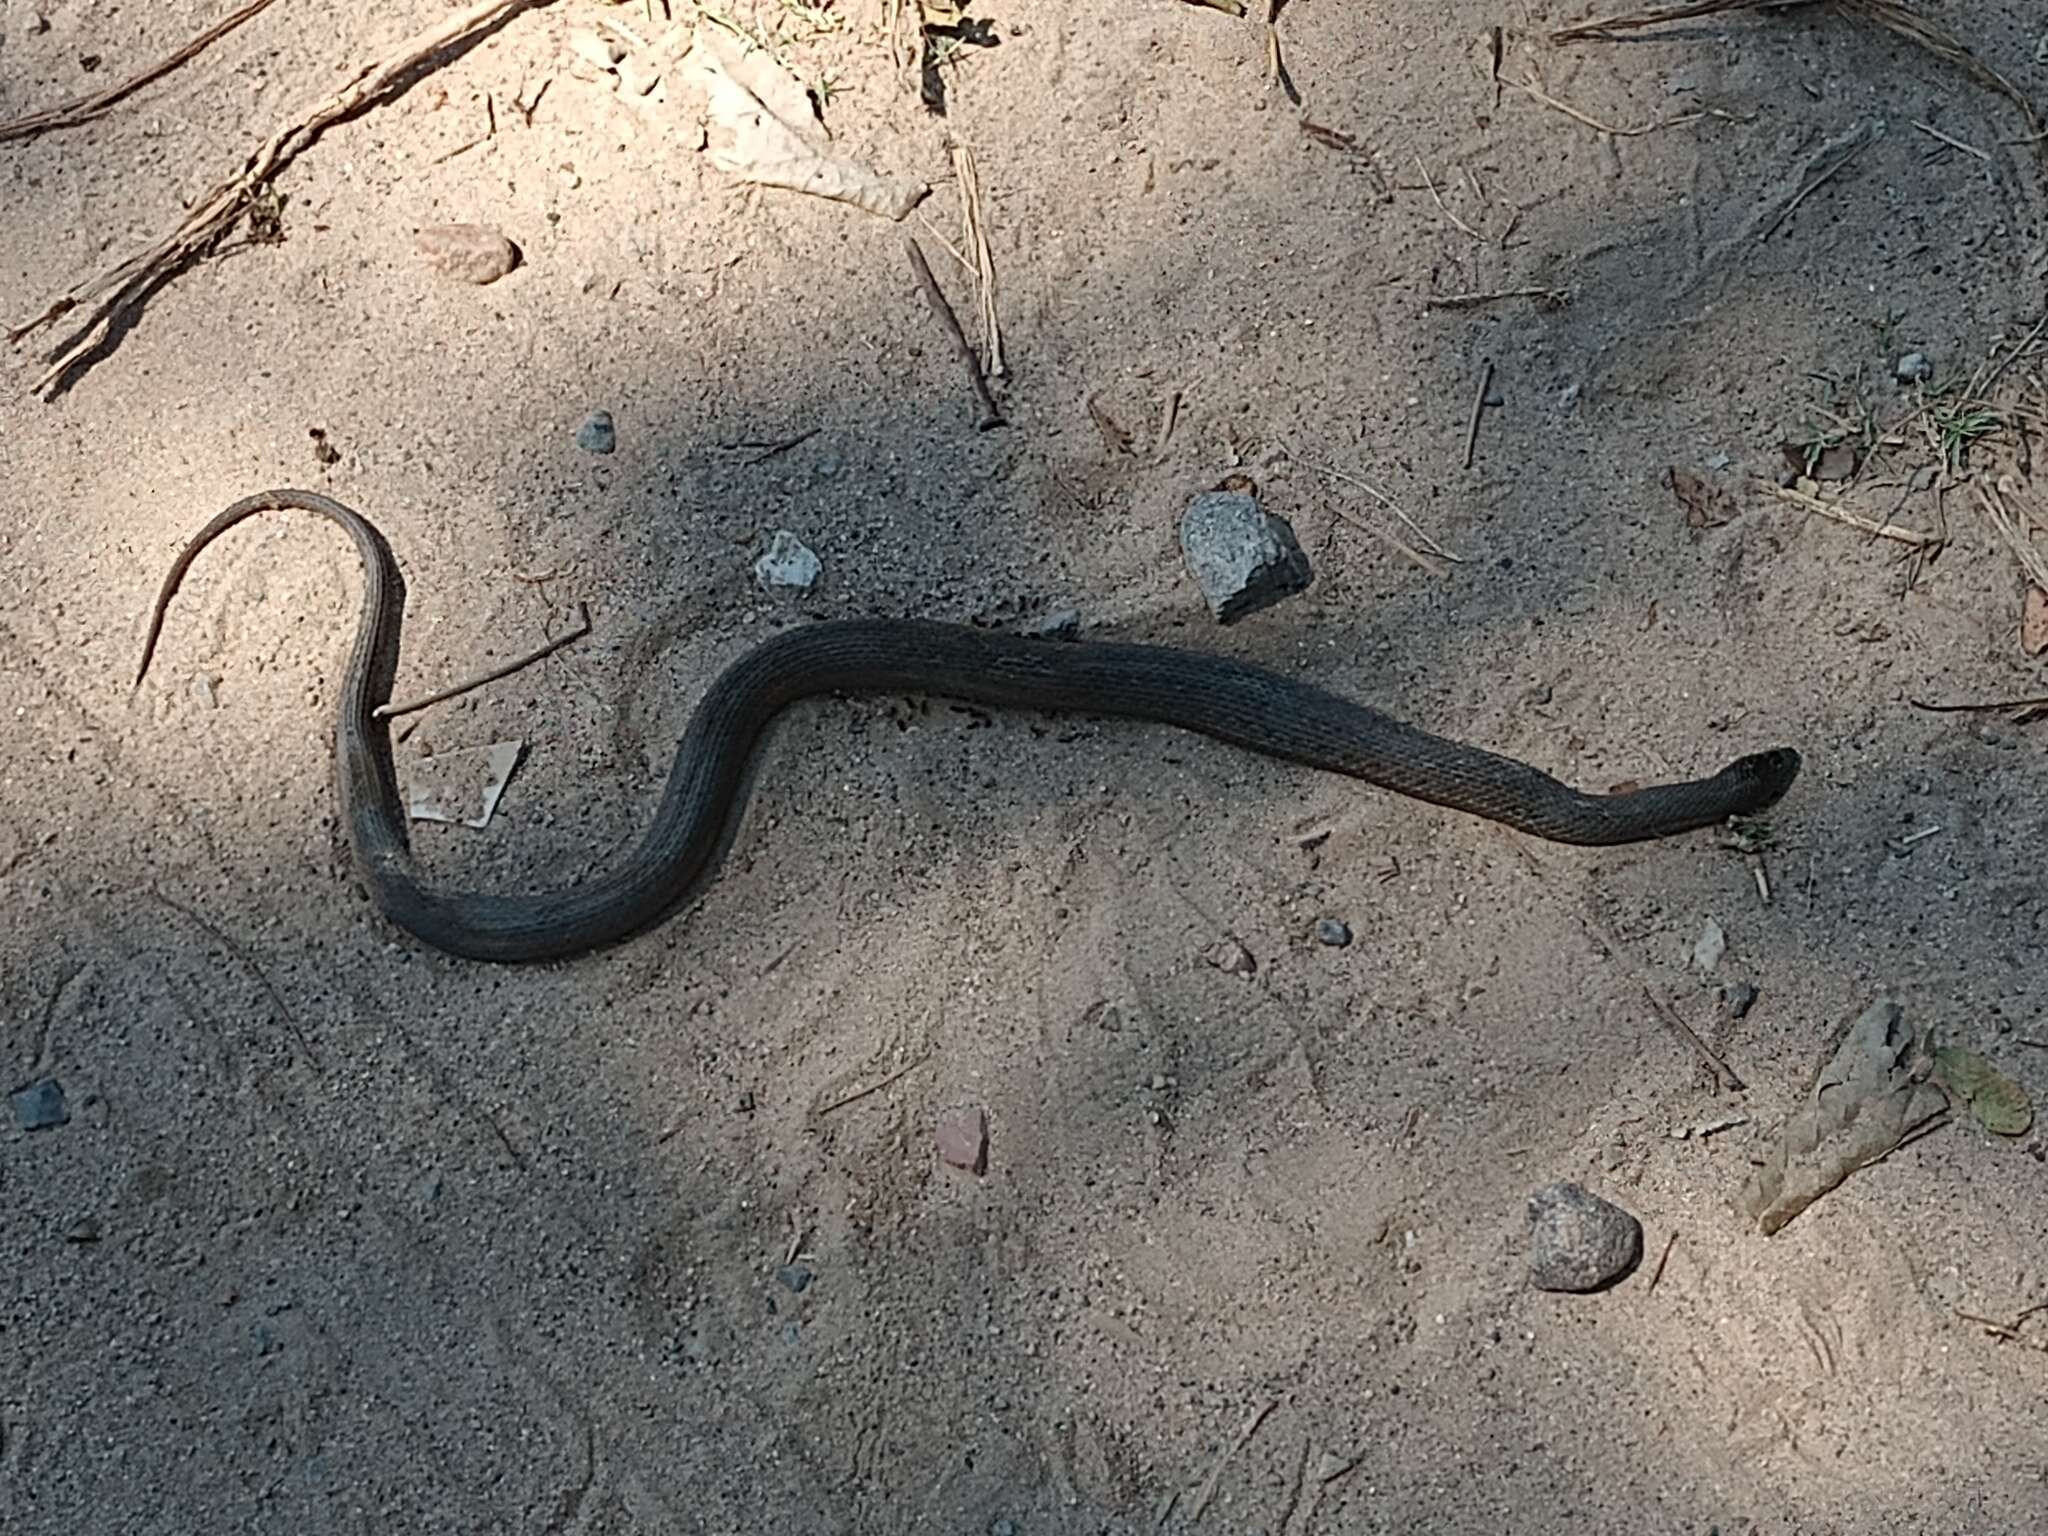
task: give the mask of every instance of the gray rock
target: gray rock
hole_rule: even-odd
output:
[[[812,1272],[805,1266],[792,1263],[778,1266],[776,1274],[778,1281],[793,1293],[800,1294],[808,1287],[813,1278]]]
[[[1644,1238],[1639,1221],[1627,1212],[1566,1180],[1538,1190],[1528,1199],[1529,1269],[1532,1284],[1541,1290],[1582,1293],[1598,1290],[1623,1276],[1641,1260]]]
[[[44,1078],[12,1094],[11,1101],[20,1128],[26,1132],[61,1126],[68,1122],[69,1116],[63,1089],[55,1078]]]
[[[950,1111],[941,1118],[936,1128],[935,1140],[940,1155],[949,1165],[978,1174],[986,1171],[988,1139],[986,1115],[979,1107],[965,1107]]]
[[[1306,589],[1312,579],[1309,561],[1286,520],[1264,512],[1252,496],[1240,491],[1217,491],[1194,497],[1182,519],[1181,540],[1185,562],[1217,621],[1226,625]]]
[[[520,252],[511,240],[495,229],[476,224],[455,223],[430,226],[418,230],[415,239],[416,249],[431,268],[444,277],[471,284],[488,285],[509,273],[519,264]]]
[[[755,562],[754,570],[757,581],[765,588],[780,588],[809,591],[822,573],[822,565],[818,557],[789,530],[777,530],[772,534],[768,550]]]
[[[612,454],[616,447],[616,430],[612,416],[608,411],[594,410],[585,419],[576,432],[576,443],[581,449],[594,454]]]
[[[1719,991],[1723,1011],[1728,1019],[1735,1020],[1745,1017],[1759,996],[1758,987],[1746,981],[1737,981],[1724,984]]]
[[[1077,639],[1081,626],[1081,614],[1077,608],[1064,606],[1025,623],[1020,632],[1027,637],[1063,641]]]
[[[1933,378],[1934,366],[1929,358],[1919,351],[1913,351],[1899,357],[1895,369],[1896,376],[1901,382],[1912,383],[1924,382]]]
[[[1710,917],[1705,924],[1691,954],[1692,964],[1704,974],[1709,974],[1715,969],[1726,950],[1726,937],[1718,922]]]
[[[82,1215],[68,1222],[61,1233],[66,1242],[77,1244],[88,1244],[98,1242],[103,1234],[98,1220],[90,1215]]]
[[[1318,942],[1331,947],[1345,947],[1351,944],[1353,937],[1352,930],[1341,920],[1326,917],[1318,920],[1315,926],[1315,934]]]

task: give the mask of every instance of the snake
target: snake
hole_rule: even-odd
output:
[[[632,850],[585,881],[530,895],[442,889],[427,878],[411,849],[384,716],[396,663],[404,593],[398,565],[383,535],[359,512],[323,494],[282,488],[245,497],[220,511],[181,547],[153,605],[134,686],[141,689],[174,595],[199,553],[228,530],[265,511],[300,511],[322,517],[347,532],[364,567],[361,611],[342,681],[334,750],[336,788],[356,872],[386,921],[453,957],[508,964],[567,959],[623,942],[666,921],[715,873],[749,797],[749,765],[772,720],[797,700],[825,696],[944,696],[975,705],[1140,721],[1196,733],[1277,760],[1344,775],[1410,798],[1476,816],[1552,843],[1607,846],[1669,837],[1761,812],[1786,794],[1801,768],[1797,751],[1783,747],[1741,757],[1710,777],[1601,794],[1578,791],[1530,764],[1435,735],[1317,685],[1232,657],[1147,644],[1054,639],[931,619],[866,617],[813,621],[779,632],[727,663],[706,689],[682,731],[652,823]]]

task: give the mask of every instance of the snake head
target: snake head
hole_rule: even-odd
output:
[[[1724,769],[1720,777],[1730,782],[1744,798],[1744,804],[1736,814],[1752,814],[1777,802],[1792,786],[1802,766],[1802,757],[1795,749],[1779,748],[1741,758]]]

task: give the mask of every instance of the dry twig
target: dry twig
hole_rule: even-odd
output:
[[[1495,365],[1489,358],[1484,365],[1472,406],[1462,465],[1469,469],[1473,464],[1476,451],[1476,444],[1481,418],[1494,375]]]
[[[2048,528],[2048,522],[2015,511],[2007,500],[2020,501],[2024,495],[2023,483],[2017,475],[2008,474],[2000,477],[1995,486],[1979,480],[1972,487],[1980,510],[2017,559],[2032,585],[2048,591],[2048,559],[2032,544],[2029,525],[2040,520]]]
[[[971,148],[957,143],[952,149],[952,157],[961,191],[963,246],[972,256],[972,263],[966,262],[976,279],[983,345],[988,375],[1000,379],[1007,376],[995,297],[995,269],[986,230],[986,221],[977,164]]]
[[[82,125],[101,116],[132,93],[165,76],[268,7],[274,0],[254,0],[216,23],[169,56],[146,69],[102,91],[0,123],[0,142],[31,137],[43,132]]]
[[[982,415],[976,426],[983,431],[1006,424],[992,394],[980,361],[932,273],[927,261],[914,238],[906,236],[905,245],[913,270],[929,306],[949,335],[966,363],[973,389],[982,408]]]
[[[1765,493],[1782,502],[1830,519],[1869,534],[1920,549],[1938,548],[1946,541],[1940,536],[1881,521],[1836,503],[1829,502],[1788,487],[1782,487],[1760,479],[1755,482]]]
[[[1674,1229],[1669,1235],[1653,1272],[1648,1282],[1646,1293],[1653,1293],[1660,1281],[1672,1252],[1678,1239],[1678,1232]]]
[[[449,48],[469,40],[534,4],[536,0],[478,0],[412,37],[388,57],[359,71],[343,88],[270,137],[246,158],[241,169],[201,196],[177,228],[151,246],[74,287],[37,316],[9,332],[13,344],[82,305],[93,306],[81,327],[46,356],[47,367],[30,388],[37,394],[58,383],[113,345],[119,331],[158,287],[215,248],[271,179],[327,129],[411,78],[414,71]]]
[[[1561,308],[1570,302],[1569,290],[1534,287],[1521,287],[1510,289],[1431,296],[1425,299],[1425,308],[1441,310],[1461,310],[1521,298],[1536,299],[1539,308],[1550,309]]]
[[[1600,133],[1618,137],[1636,137],[1702,120],[1714,114],[1704,111],[1689,113],[1675,118],[1654,120],[1640,126],[1624,127],[1607,124],[1544,92],[1531,80],[1509,82],[1540,104],[1557,111]]]
[[[1474,239],[1483,241],[1485,237],[1450,210],[1444,202],[1426,165],[1418,155],[1417,164],[1423,177],[1425,185],[1437,207],[1450,222]]]
[[[1278,1404],[1275,1400],[1267,1399],[1251,1414],[1232,1443],[1224,1448],[1215,1461],[1187,1517],[1188,1524],[1198,1522],[1215,1495],[1222,1474],[1229,1461],[1248,1444],[1266,1418]]]
[[[932,1055],[929,1051],[874,1083],[853,1091],[819,1108],[814,1114],[820,1118],[884,1090],[927,1062]]]
[[[590,633],[591,623],[587,605],[579,602],[577,606],[578,619],[575,627],[529,653],[493,669],[404,704],[387,703],[376,707],[371,713],[377,719],[390,719],[413,713],[464,694],[535,664]]]

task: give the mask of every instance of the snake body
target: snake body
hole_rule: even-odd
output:
[[[527,897],[431,888],[411,853],[385,722],[372,713],[388,693],[396,656],[403,593],[395,561],[381,534],[355,510],[317,493],[274,489],[240,500],[213,517],[177,554],[156,599],[135,682],[145,677],[172,597],[199,552],[228,529],[266,510],[298,510],[324,517],[350,534],[365,570],[361,615],[343,680],[334,747],[338,792],[357,867],[374,903],[389,921],[442,951],[484,961],[527,962],[566,958],[634,936],[671,914],[715,865],[747,796],[746,770],[760,736],[779,712],[797,699],[824,694],[931,693],[987,705],[1132,718],[1187,729],[1269,756],[1346,775],[1557,842],[1603,846],[1669,836],[1761,810],[1783,796],[1800,770],[1800,755],[1786,748],[1744,757],[1706,779],[1601,796],[1578,792],[1528,764],[1438,737],[1315,686],[1236,660],[1147,645],[1056,642],[922,620],[858,619],[814,623],[775,636],[730,663],[714,681],[684,729],[652,827],[617,867],[576,886]]]

